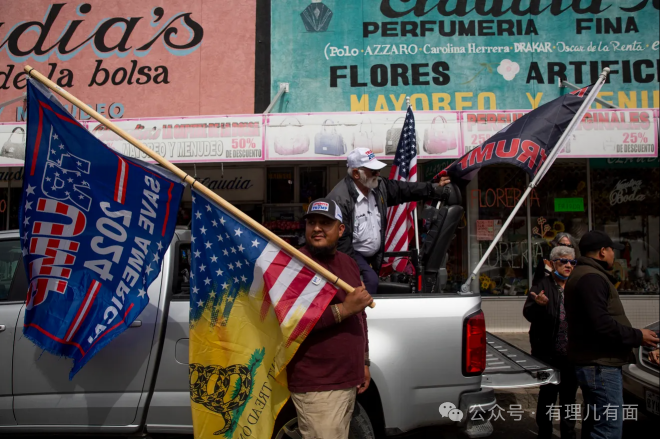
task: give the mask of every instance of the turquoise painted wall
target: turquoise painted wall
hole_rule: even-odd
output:
[[[282,112],[400,110],[405,104],[405,95],[411,96],[416,110],[532,109],[564,93],[556,84],[559,77],[577,85],[593,83],[604,66],[612,68],[611,79],[603,89],[602,98],[622,107],[635,108],[659,107],[658,80],[660,76],[659,45],[659,0],[346,0],[278,0],[272,2],[271,88],[273,97],[282,81],[290,83],[291,90],[274,110]]]

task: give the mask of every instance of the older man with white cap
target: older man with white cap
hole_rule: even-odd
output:
[[[353,257],[358,264],[365,287],[370,294],[376,294],[378,283],[378,274],[383,258],[387,220],[387,208],[391,206],[426,199],[443,198],[443,186],[450,182],[449,177],[443,177],[439,184],[428,182],[424,183],[395,181],[379,177],[379,171],[387,165],[376,159],[375,154],[367,148],[357,148],[349,154],[347,159],[348,175],[334,187],[327,198],[334,200],[341,209],[346,229],[339,241],[338,250]]]

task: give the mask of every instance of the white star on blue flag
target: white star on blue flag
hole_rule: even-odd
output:
[[[267,240],[197,192],[193,200],[193,211],[199,213],[194,215],[192,229],[194,238],[191,245],[193,254],[192,263],[191,289],[193,293],[190,298],[191,314],[191,325],[199,320],[203,312],[207,307],[211,309],[212,326],[219,322],[220,326],[225,326],[230,316],[233,304],[237,296],[249,292],[254,276],[254,264],[268,244]],[[218,231],[217,239],[203,240],[206,231],[215,227]]]

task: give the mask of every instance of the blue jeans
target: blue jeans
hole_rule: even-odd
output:
[[[618,439],[622,438],[623,418],[623,384],[621,367],[615,367],[595,365],[596,366],[576,366],[576,374],[579,385],[583,393],[585,407],[583,412],[582,439]]]

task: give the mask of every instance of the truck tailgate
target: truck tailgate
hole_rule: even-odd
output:
[[[515,347],[492,334],[487,333],[487,345],[486,368],[482,376],[482,387],[498,389],[532,387],[550,383],[557,385],[560,381],[559,371]]]

